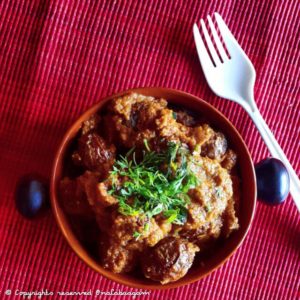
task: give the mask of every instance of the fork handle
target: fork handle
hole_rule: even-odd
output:
[[[258,110],[257,108],[253,111],[247,111],[255,124],[261,135],[264,141],[273,157],[280,159],[284,164],[289,172],[290,178],[290,192],[299,211],[300,211],[300,181],[297,175],[286,156],[275,138],[265,121]]]

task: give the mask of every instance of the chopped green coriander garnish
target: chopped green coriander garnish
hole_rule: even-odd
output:
[[[110,174],[114,178],[118,176],[120,179],[124,178],[122,186],[113,185],[109,193],[118,199],[119,203],[119,212],[125,215],[129,215],[133,216],[142,214],[151,217],[163,213],[163,215],[170,223],[181,224],[185,223],[187,216],[187,206],[190,200],[187,194],[189,190],[197,186],[198,182],[196,175],[190,170],[188,162],[191,156],[188,150],[178,144],[173,142],[169,142],[166,150],[159,152],[151,151],[147,141],[144,140],[146,151],[142,151],[142,156],[137,154],[134,148],[129,151],[125,156],[122,156],[116,161]],[[134,236],[137,240],[142,233],[135,232]],[[148,231],[149,224],[144,228]],[[137,162],[136,157],[140,157]]]
[[[144,231],[147,232],[149,231],[150,227],[149,222],[147,222],[144,226]]]
[[[136,231],[133,233],[133,237],[137,240],[139,239],[142,234],[142,233]]]
[[[148,142],[145,138],[144,140],[144,143],[146,149],[148,149],[146,150],[150,152],[151,150],[149,146]]]

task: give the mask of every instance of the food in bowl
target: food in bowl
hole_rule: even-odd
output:
[[[111,100],[99,112],[83,122],[79,133],[75,138],[65,162],[65,175],[60,184],[60,200],[80,239],[90,244],[103,267],[115,273],[140,272],[147,278],[165,284],[179,280],[187,273],[200,253],[209,251],[217,241],[228,238],[239,226],[238,214],[239,202],[239,179],[236,167],[237,155],[229,146],[224,134],[213,129],[208,123],[180,108],[169,106],[167,100],[131,93]]]

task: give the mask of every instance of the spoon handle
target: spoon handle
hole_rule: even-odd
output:
[[[297,175],[286,156],[275,138],[265,121],[258,110],[258,109],[253,110],[255,111],[247,110],[247,111],[255,124],[263,139],[273,157],[280,159],[284,164],[289,172],[290,178],[290,192],[297,207],[300,212],[300,181]]]

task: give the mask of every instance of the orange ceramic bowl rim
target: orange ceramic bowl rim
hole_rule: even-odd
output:
[[[124,91],[111,96],[105,97],[82,114],[67,131],[62,140],[55,157],[51,178],[50,193],[51,204],[54,215],[59,227],[68,243],[77,255],[90,267],[95,271],[109,279],[128,286],[137,288],[158,290],[163,289],[174,288],[194,282],[206,276],[226,262],[239,247],[245,238],[247,234],[254,216],[256,201],[256,181],[253,163],[250,154],[244,141],[236,129],[224,115],[211,105],[203,100],[191,94],[181,91],[173,89],[157,87],[147,87],[143,88],[136,88]],[[105,269],[96,261],[92,258],[80,243],[71,229],[69,225],[65,214],[59,202],[58,189],[58,183],[61,178],[63,166],[63,158],[67,147],[74,137],[80,128],[81,123],[94,113],[100,109],[108,101],[113,98],[127,94],[133,92],[160,98],[165,98],[170,102],[199,112],[199,115],[205,113],[209,122],[212,127],[221,127],[221,130],[229,140],[230,144],[235,144],[233,148],[239,157],[239,167],[242,179],[241,184],[241,204],[239,220],[241,223],[240,229],[234,234],[234,238],[229,237],[224,243],[224,247],[216,251],[216,257],[212,257],[205,267],[198,270],[189,271],[184,277],[177,281],[165,285],[146,279],[139,279],[126,274],[115,274]]]

